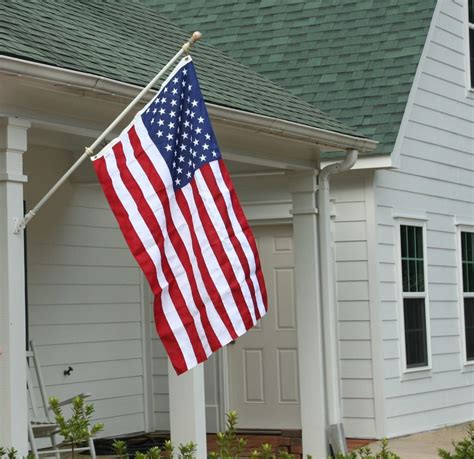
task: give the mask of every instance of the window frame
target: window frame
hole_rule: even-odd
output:
[[[458,284],[458,293],[459,299],[458,303],[459,307],[460,327],[460,332],[462,356],[462,362],[464,367],[474,367],[474,359],[470,360],[467,359],[467,351],[465,329],[465,316],[464,299],[467,297],[474,298],[474,292],[464,292],[463,285],[462,249],[461,238],[461,234],[465,232],[474,233],[474,225],[466,224],[456,224],[456,244],[457,262]]]
[[[397,258],[396,262],[397,272],[398,312],[399,330],[400,339],[399,340],[401,353],[400,358],[402,374],[407,374],[427,371],[432,369],[431,337],[430,322],[429,306],[427,248],[427,242],[426,219],[409,217],[411,218],[395,217],[396,221],[395,230],[396,228],[396,250]],[[407,367],[406,354],[405,323],[404,298],[423,298],[425,302],[425,306],[424,310],[425,314],[426,336],[427,361],[427,365],[415,367]],[[401,226],[413,226],[422,228],[423,248],[424,291],[425,292],[403,292],[403,285],[402,261],[401,238]]]
[[[474,94],[474,81],[471,82],[471,52],[474,56],[474,49],[470,50],[470,30],[474,30],[474,23],[471,23],[469,17],[469,0],[463,1],[464,13],[465,31],[466,35],[465,44],[464,48],[465,48],[466,75],[466,86],[468,93],[467,93],[471,98]]]

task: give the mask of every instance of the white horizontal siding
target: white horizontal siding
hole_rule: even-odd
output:
[[[337,293],[339,350],[343,419],[346,436],[354,437],[375,437],[375,410],[372,363],[372,349],[369,300],[369,287],[365,179],[362,174],[345,174],[334,178],[331,183],[331,199],[334,204],[335,217],[333,223],[335,246]]]
[[[28,278],[29,334],[36,344],[43,371],[48,394],[63,399],[82,392],[91,392],[90,400],[95,406],[94,418],[105,423],[105,430],[100,435],[117,435],[144,430],[144,396],[141,318],[141,296],[139,270],[131,256],[99,185],[84,186],[66,183],[59,193],[45,206],[28,229]],[[30,178],[25,191],[28,208],[60,176],[70,160],[67,152],[47,151],[32,146],[25,157],[25,169]],[[69,377],[63,373],[70,365],[74,369]],[[47,173],[38,173],[44,163],[48,164]]]
[[[463,367],[461,352],[460,314],[458,285],[460,281],[457,264],[455,223],[459,219],[474,219],[474,100],[466,96],[464,42],[466,33],[462,18],[462,7],[451,0],[441,0],[438,7],[440,11],[433,24],[406,112],[407,122],[396,154],[400,154],[400,169],[377,172],[375,193],[377,208],[377,250],[382,322],[385,388],[386,435],[393,436],[435,428],[441,425],[463,422],[474,417],[474,373]],[[396,273],[397,265],[396,240],[399,236],[396,231],[394,215],[419,215],[426,218],[427,272],[431,337],[432,369],[403,375],[400,362],[399,289]]]

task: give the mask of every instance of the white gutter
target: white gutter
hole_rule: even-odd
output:
[[[271,117],[264,116],[212,104],[207,104],[211,115],[225,122],[240,124],[258,132],[265,132],[276,135],[282,135],[309,143],[315,143],[331,148],[344,150],[354,148],[360,151],[370,151],[376,148],[377,142],[367,139],[312,127]],[[37,63],[7,56],[0,56],[0,72],[20,77],[27,77],[65,86],[117,96],[134,98],[141,87],[116,80],[92,74],[57,67],[45,64]],[[155,91],[151,90],[149,94],[142,99],[146,102],[151,99]]]
[[[337,319],[335,268],[335,262],[332,249],[333,245],[330,226],[330,189],[329,176],[352,169],[358,158],[358,151],[354,149],[348,151],[345,158],[340,162],[329,165],[322,169],[318,178],[319,239],[320,247],[321,297],[323,341],[324,345],[325,377],[328,424],[335,431],[332,436],[339,444],[340,452],[344,452],[346,445],[342,427],[341,400],[339,370]]]

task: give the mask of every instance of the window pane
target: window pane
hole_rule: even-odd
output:
[[[464,298],[465,329],[466,351],[467,360],[474,360],[474,298]]]
[[[469,16],[469,21],[470,23],[474,23],[474,0],[468,0]]]
[[[425,300],[422,298],[406,298],[404,301],[404,315],[406,358],[407,368],[426,366],[428,363],[426,327],[425,306]]]
[[[423,252],[423,231],[422,227],[401,225],[400,229],[402,264],[403,292],[424,292],[424,275]]]
[[[461,232],[461,242],[462,264],[463,284],[463,288],[464,292],[474,292],[474,237],[474,233],[470,232]]]
[[[474,29],[469,29],[469,43],[470,63],[470,78],[471,88],[474,88]]]

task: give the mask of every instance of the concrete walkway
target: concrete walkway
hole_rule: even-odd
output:
[[[466,435],[468,423],[459,425],[448,427],[403,437],[394,438],[389,441],[389,449],[404,459],[430,459],[439,458],[437,451],[439,447],[451,452],[453,451],[452,441],[458,441],[463,439]],[[368,445],[374,452],[379,450],[380,446],[379,441]]]

